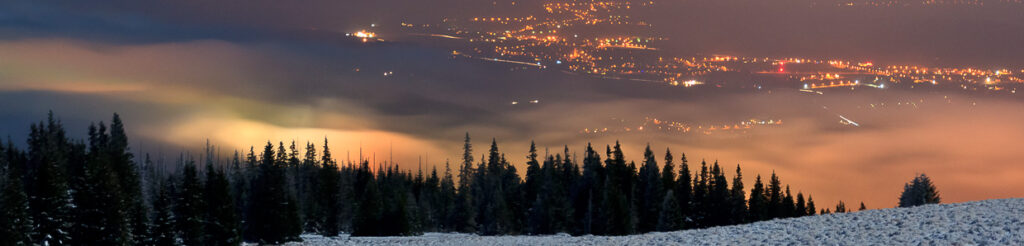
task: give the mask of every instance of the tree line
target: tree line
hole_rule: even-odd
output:
[[[253,148],[221,158],[208,143],[200,161],[182,153],[173,164],[152,160],[149,154],[137,159],[130,149],[121,118],[115,113],[109,126],[101,122],[90,126],[87,140],[69,139],[61,122],[51,114],[47,120],[31,125],[26,150],[21,150],[9,139],[0,149],[0,245],[238,245],[242,242],[277,243],[301,240],[302,232],[334,237],[345,231],[353,236],[419,235],[424,232],[460,232],[484,235],[533,235],[563,233],[574,235],[622,235],[739,224],[765,220],[847,211],[842,201],[834,208],[817,209],[812,198],[783,185],[775,172],[763,180],[759,174],[749,191],[744,185],[740,165],[731,171],[717,163],[700,162],[692,171],[687,157],[667,149],[661,159],[647,146],[640,163],[627,161],[619,143],[606,147],[603,156],[588,143],[581,158],[571,154],[567,146],[563,152],[541,157],[531,142],[523,177],[500,150],[495,139],[477,160],[468,133],[465,138],[462,160],[453,168],[447,161],[442,169],[404,171],[391,163],[373,164],[366,160],[339,164],[332,155],[326,139],[319,151],[312,142],[302,146],[268,143],[258,152]],[[726,173],[733,172],[731,183]]]

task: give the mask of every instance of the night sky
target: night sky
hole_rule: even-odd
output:
[[[115,111],[125,120],[133,150],[173,159],[180,152],[197,153],[208,139],[227,154],[271,141],[321,142],[328,137],[336,158],[354,161],[362,154],[379,162],[393,158],[402,168],[415,169],[422,158],[428,167],[459,163],[462,136],[469,131],[479,152],[494,137],[513,164],[522,166],[531,140],[557,154],[567,145],[576,154],[589,142],[600,148],[621,140],[629,159],[641,161],[643,148],[649,144],[660,157],[667,148],[687,154],[692,170],[702,159],[732,168],[741,163],[748,186],[756,174],[769,175],[774,171],[797,190],[812,194],[820,204],[865,202],[868,207],[894,207],[901,185],[920,172],[932,177],[947,202],[1024,196],[1024,155],[1020,143],[1024,136],[1024,102],[1019,94],[940,89],[835,90],[819,96],[781,87],[752,89],[764,79],[739,76],[705,79],[747,84],[740,88],[674,87],[659,83],[589,76],[556,68],[541,69],[453,56],[452,49],[465,49],[462,43],[418,37],[400,28],[401,23],[433,23],[477,16],[521,15],[539,7],[541,1],[498,2],[461,0],[424,1],[387,0],[379,1],[304,1],[300,3],[273,1],[112,1],[105,3],[14,1],[0,4],[0,132],[22,145],[31,123],[42,120],[51,109],[76,138],[84,138],[88,123],[108,120]],[[653,34],[664,37],[659,52],[680,56],[720,54],[757,57],[811,57],[912,65],[969,67],[1024,72],[1024,9],[1021,5],[959,6],[913,6],[893,8],[864,8],[812,7],[786,1],[671,1],[630,13],[651,23]],[[597,134],[582,133],[586,129],[617,128],[647,119],[691,122],[697,125],[730,125],[751,120],[783,120],[783,124],[727,134],[671,134],[638,131]],[[361,42],[345,35],[374,25],[382,42]],[[840,124],[840,114],[860,125]]]

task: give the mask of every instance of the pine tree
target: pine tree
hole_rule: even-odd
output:
[[[300,237],[303,231],[303,221],[301,208],[302,206],[298,201],[296,192],[288,187],[289,177],[287,173],[287,169],[283,168],[281,163],[278,163],[278,169],[284,177],[281,179],[284,193],[284,200],[285,210],[283,210],[285,214],[283,236],[285,241],[302,241]],[[295,167],[299,164],[294,151],[289,156],[287,164],[290,167]]]
[[[159,186],[159,190],[153,202],[153,223],[151,232],[148,239],[150,245],[163,246],[172,246],[177,245],[176,231],[175,227],[176,219],[175,215],[172,211],[172,194],[174,189],[172,179],[170,179]]]
[[[643,233],[653,231],[657,229],[659,211],[662,204],[661,199],[664,198],[661,185],[661,178],[655,157],[649,145],[645,148],[644,157],[644,164],[640,169],[638,186],[640,215],[638,223],[638,232]]]
[[[438,204],[439,216],[442,221],[441,226],[441,231],[450,232],[458,230],[458,223],[452,219],[456,213],[456,202],[458,201],[453,176],[451,170],[450,165],[446,160],[445,167],[445,173],[441,179],[439,200]]]
[[[716,161],[713,165],[710,173],[709,188],[709,209],[711,209],[710,216],[706,225],[711,226],[729,225],[732,218],[731,212],[732,214],[736,209],[732,200],[733,198],[728,187],[727,180],[722,169]]]
[[[858,211],[862,211],[867,210],[867,209],[864,203],[862,202],[861,201]]]
[[[320,227],[321,235],[326,236],[337,236],[340,229],[340,224],[339,220],[340,212],[340,202],[341,196],[339,188],[341,177],[336,163],[332,158],[327,142],[325,137],[323,156],[321,162],[323,166],[319,170],[319,177],[320,185],[315,188],[319,190],[317,199],[320,203],[320,207],[324,210],[322,228]]]
[[[681,229],[679,223],[683,221],[682,214],[678,207],[679,202],[675,199],[674,194],[670,189],[666,194],[663,200],[658,222],[657,231],[673,231]]]
[[[2,145],[0,145],[0,245],[32,245],[32,221],[29,212],[29,204],[27,195],[25,193],[21,177],[22,173],[18,165],[14,164],[9,158]],[[10,151],[14,153],[13,146],[9,145]]]
[[[355,214],[357,205],[356,198],[355,182],[356,176],[356,171],[358,164],[353,164],[353,161],[348,161],[346,166],[339,165],[340,170],[339,175],[338,205],[339,219],[339,230],[351,232],[353,227],[352,224]],[[328,151],[324,151],[324,154],[321,158],[323,163],[324,156],[330,156]]]
[[[783,218],[787,214],[783,203],[784,196],[781,184],[777,175],[773,171],[768,187],[768,219],[777,218]]]
[[[681,154],[681,162],[680,166],[679,177],[674,188],[675,196],[679,203],[679,210],[684,220],[680,224],[680,228],[690,228],[692,224],[693,213],[692,212],[692,198],[693,194],[691,174],[688,165],[688,161],[685,154]]]
[[[315,232],[322,232],[326,222],[326,208],[323,207],[323,201],[318,197],[321,197],[321,187],[323,182],[320,178],[320,173],[324,166],[317,161],[317,152],[313,143],[307,142],[305,146],[305,152],[296,172],[296,199],[302,206],[304,226],[304,231]],[[338,190],[337,184],[334,185],[335,189]],[[336,173],[338,168],[335,168]]]
[[[635,201],[635,164],[627,167],[621,147],[617,141],[614,150],[609,149],[606,167],[608,170],[608,178],[603,189],[605,190],[604,199],[601,206],[607,208],[606,217],[607,224],[605,227],[605,233],[612,235],[625,235],[635,233],[637,223]]]
[[[418,219],[422,226],[421,230],[425,232],[435,232],[439,230],[440,226],[440,221],[438,220],[439,210],[439,194],[440,178],[436,166],[433,166],[429,175],[424,176],[421,168],[419,168],[419,173],[414,183],[414,192],[418,206],[420,216]]]
[[[525,223],[523,216],[528,208],[528,204],[524,201],[524,190],[525,188],[516,168],[506,160],[503,154],[501,160],[502,171],[501,180],[504,193],[502,194],[507,204],[506,206],[508,211],[506,218],[506,234],[518,234],[522,232],[522,228]],[[569,171],[575,175],[579,173],[573,166],[573,170]],[[566,214],[569,215],[573,214],[573,211]]]
[[[463,160],[463,164],[460,169],[457,196],[455,204],[455,210],[452,214],[452,223],[456,231],[470,233],[476,231],[477,224],[476,219],[476,208],[471,185],[474,182],[473,177],[475,172],[473,166],[472,146],[468,132],[465,137]]]
[[[69,165],[67,157],[71,144],[65,136],[64,129],[60,122],[55,119],[50,111],[47,124],[41,123],[32,125],[28,141],[28,174],[26,189],[35,230],[35,237],[33,241],[38,244],[49,245],[61,245],[69,242],[70,220],[69,216],[70,208],[70,200],[68,194],[68,183],[64,171]]]
[[[290,241],[298,241],[299,231],[295,231],[297,216],[297,207],[292,197],[288,192],[284,170],[284,162],[280,162],[275,158],[282,155],[275,155],[273,145],[269,141],[264,149],[258,168],[258,173],[252,183],[252,193],[250,197],[250,205],[246,222],[244,234],[246,241],[274,244]]]
[[[531,202],[535,201],[540,189],[542,185],[541,169],[540,164],[537,159],[538,156],[535,143],[531,141],[526,163],[527,169],[525,179],[525,200]]]
[[[793,217],[797,215],[795,203],[794,198],[791,193],[788,184],[785,189],[785,195],[782,202],[783,214],[784,217]]]
[[[207,165],[205,188],[203,192],[204,199],[207,205],[207,211],[204,228],[206,230],[205,245],[239,245],[241,242],[241,238],[238,218],[236,216],[235,206],[229,190],[230,186],[223,169],[216,169],[211,165]]]
[[[580,235],[593,234],[600,234],[602,227],[599,222],[604,216],[600,213],[601,209],[596,207],[603,199],[601,195],[605,176],[604,168],[601,164],[601,158],[592,147],[590,143],[588,143],[584,153],[583,168],[583,172],[580,181],[580,187],[578,192],[581,196],[579,199],[580,203],[575,208],[577,212],[582,213],[578,225]]]
[[[536,234],[543,230],[539,227],[544,223],[543,216],[547,211],[543,209],[544,204],[539,196],[544,185],[542,181],[546,180],[542,176],[542,171],[539,163],[536,156],[538,156],[535,143],[532,140],[527,157],[527,168],[525,182],[524,200],[531,208],[527,210],[526,217],[527,215],[526,233]]]
[[[806,203],[803,194],[799,191],[796,197],[795,214],[794,216],[797,217],[806,216],[808,211]]]
[[[359,199],[357,206],[357,212],[354,219],[353,224],[352,236],[377,236],[383,234],[380,221],[384,213],[383,208],[384,204],[382,196],[377,183],[373,175],[369,170],[369,162],[363,161],[358,171],[355,183],[356,195]]]
[[[411,196],[402,180],[407,179],[406,175],[400,172],[394,167],[382,167],[378,173],[377,178],[377,187],[381,198],[382,212],[377,222],[377,235],[384,236],[412,235],[416,230],[416,226],[412,220],[415,216],[414,212],[410,208],[408,196]]]
[[[839,201],[834,211],[836,213],[846,213],[847,211],[845,204],[843,201]]]
[[[749,211],[748,216],[748,221],[760,221],[770,219],[770,213],[768,205],[768,198],[763,184],[761,180],[761,176],[757,174],[754,185],[750,192],[750,197],[748,201],[748,207]]]
[[[127,211],[126,215],[130,225],[130,232],[133,237],[139,237],[139,240],[131,238],[132,241],[139,241],[143,237],[148,234],[149,224],[147,215],[149,210],[144,203],[141,188],[141,183],[136,163],[133,161],[134,156],[130,151],[127,134],[126,135],[123,123],[119,115],[115,113],[112,118],[110,129],[110,140],[107,151],[109,154],[112,168],[117,178],[120,190],[119,195],[123,204],[121,206]]]
[[[901,207],[908,207],[940,203],[941,199],[937,190],[937,189],[928,177],[924,174],[921,174],[916,177],[910,182],[906,184],[903,191],[900,196],[898,205]]]
[[[242,227],[243,235],[245,230],[243,227],[249,223],[246,223],[249,212],[248,207],[248,202],[250,201],[252,174],[255,170],[254,169],[256,160],[253,147],[250,147],[250,151],[244,158],[244,163],[239,154],[236,150],[232,161],[231,180],[232,194],[236,206],[237,216],[240,220]]]
[[[202,245],[205,241],[207,218],[206,201],[203,192],[203,187],[198,176],[198,172],[193,160],[186,160],[179,185],[180,190],[176,199],[175,206],[176,225],[175,226],[182,243],[186,245]]]
[[[100,123],[98,128],[93,124],[89,129],[89,155],[83,159],[84,163],[80,177],[76,177],[80,182],[72,196],[75,205],[72,211],[74,224],[71,229],[71,244],[90,244],[94,243],[108,245],[130,244],[131,240],[131,234],[128,222],[129,222],[120,191],[117,176],[113,169],[111,156],[107,152],[110,146],[110,137],[104,124]],[[73,152],[81,153],[81,150]]]
[[[807,215],[815,215],[817,211],[815,207],[815,205],[813,199],[810,195],[808,195],[807,206]]]
[[[492,143],[489,151],[487,165],[484,170],[478,170],[481,174],[482,179],[478,180],[482,187],[480,191],[483,200],[481,211],[478,215],[481,228],[480,233],[484,235],[493,235],[505,233],[509,228],[508,222],[511,215],[504,197],[504,187],[502,176],[504,172],[504,164],[500,155],[496,141],[492,139]]]
[[[667,148],[666,151],[664,160],[665,160],[661,173],[661,179],[662,183],[661,186],[663,190],[667,192],[676,188],[676,175],[675,171],[674,158],[672,154],[670,149]]]
[[[694,190],[692,199],[693,213],[693,223],[694,227],[700,228],[709,226],[709,221],[713,207],[709,193],[709,170],[706,161],[701,161],[701,169],[694,175],[693,182],[693,190]]]
[[[736,171],[733,181],[733,185],[730,192],[730,207],[732,208],[731,215],[731,220],[728,221],[728,224],[738,224],[746,222],[748,210],[745,195],[744,186],[742,180],[742,172],[739,164],[737,164]]]

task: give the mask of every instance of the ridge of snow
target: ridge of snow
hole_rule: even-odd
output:
[[[303,235],[304,242],[292,243],[287,245],[516,245],[824,245],[921,245],[1024,245],[1024,198],[1012,198],[948,204],[927,205],[908,208],[894,208],[773,220],[740,225],[624,236],[596,236],[590,235],[574,237],[565,234],[537,236],[484,236],[456,233],[426,233],[422,236],[402,237],[350,237],[346,235],[327,238],[315,235]]]

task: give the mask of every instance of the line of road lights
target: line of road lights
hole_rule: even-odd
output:
[[[537,99],[533,99],[535,100],[530,100],[529,103],[532,104],[539,104],[539,100]],[[511,105],[518,105],[519,103],[519,101],[513,101],[512,100]]]
[[[859,80],[855,80],[854,83],[850,84],[845,84],[841,83],[838,85],[833,84],[817,86],[817,85],[805,83],[803,86],[803,90],[808,90],[814,88],[824,87],[853,86],[860,85]],[[885,89],[885,84],[883,83],[879,83],[878,85],[872,84],[862,84],[866,86],[875,87],[881,89]],[[932,84],[935,84],[934,80],[933,80]]]

